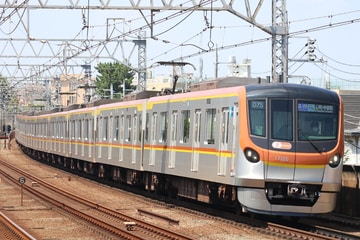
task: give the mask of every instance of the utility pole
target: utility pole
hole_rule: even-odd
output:
[[[283,82],[288,83],[288,20],[286,6],[286,0],[273,0],[272,3],[272,64],[272,78],[273,78],[272,82]]]

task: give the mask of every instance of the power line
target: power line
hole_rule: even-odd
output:
[[[330,57],[320,50],[320,49],[317,45],[317,50],[328,59],[329,59],[339,64],[352,67],[360,67],[360,65],[354,64],[345,63],[338,61],[335,59]]]

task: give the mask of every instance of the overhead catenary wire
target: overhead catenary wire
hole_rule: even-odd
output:
[[[360,67],[360,64],[353,64],[341,62],[337,60],[336,59],[329,56],[322,51],[321,50],[317,44],[316,47],[317,51],[320,51],[318,52],[322,54],[322,55],[326,57],[326,59],[329,59],[337,63],[345,66],[354,67]]]
[[[134,29],[130,31],[117,36],[115,36],[108,41],[109,40],[106,40],[100,43],[92,45],[87,46],[83,49],[78,49],[80,50],[76,53],[72,55],[67,56],[66,60],[70,60],[70,59],[75,57],[86,51],[87,51],[100,45],[103,45],[105,49],[106,44],[110,41],[115,41],[122,37],[127,36],[128,36],[141,30],[144,30],[149,27],[147,25]],[[264,39],[266,40],[262,39],[255,40],[234,44],[232,44],[214,49],[215,50],[219,50],[219,51],[238,47],[269,40],[269,38]],[[339,23],[332,23],[328,26],[329,25],[323,26],[321,26],[317,28],[313,28],[305,30],[294,32],[289,34],[297,35],[295,34],[301,34],[305,32],[314,31],[319,31],[328,28],[341,26],[341,22],[337,22]],[[197,52],[186,56],[182,56],[181,59],[188,58],[189,58],[203,54],[205,54],[209,52],[208,50],[204,51],[203,50],[199,51],[197,49]],[[355,20],[351,20],[342,22],[342,25],[354,23],[358,23],[359,19],[353,19]],[[157,24],[164,22],[172,18],[162,18],[161,20],[157,21],[154,22],[154,25]],[[171,17],[175,17],[184,12],[189,11],[195,11],[193,10],[184,10],[186,11],[181,11],[181,13],[176,13],[175,15],[171,15]],[[202,1],[201,4],[205,3],[209,3],[209,1]],[[178,47],[182,47],[180,44]],[[295,20],[291,23],[296,22]],[[337,15],[332,15],[335,16]],[[35,73],[38,74],[40,73]]]

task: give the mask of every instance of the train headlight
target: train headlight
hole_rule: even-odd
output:
[[[244,152],[246,159],[250,162],[255,163],[259,162],[260,158],[258,153],[254,150],[249,148],[245,148]]]
[[[334,168],[338,166],[340,164],[341,160],[341,158],[339,154],[336,154],[330,158],[329,161],[329,166]]]

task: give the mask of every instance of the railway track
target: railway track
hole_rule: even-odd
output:
[[[0,164],[3,164],[14,172],[13,180],[18,186],[18,178],[22,176],[28,179],[26,190],[42,199],[42,194],[48,195],[54,205],[70,214],[86,220],[85,221],[107,233],[122,239],[151,239],[155,238],[162,239],[191,239],[190,237],[181,235],[177,236],[170,235],[167,230],[157,226],[155,230],[152,225],[148,223],[121,213],[100,205],[87,199],[79,197],[71,193],[63,191],[37,177],[33,176],[22,170],[18,170],[11,164],[0,160]],[[241,216],[236,216],[236,220],[232,219],[228,220],[229,224],[235,224],[240,228],[255,228],[257,232],[279,239],[354,239],[357,237],[336,231],[320,230],[320,227],[316,230],[312,229],[311,231],[298,229],[296,226],[292,227],[274,223],[269,221],[256,220]],[[176,220],[159,215],[154,217],[164,218],[164,220],[176,225]],[[153,214],[143,209],[138,209],[139,214]],[[69,204],[63,199],[58,201],[60,195],[71,200]],[[199,210],[204,211],[197,206],[194,212],[195,215],[199,215]],[[40,192],[45,189],[52,189],[42,193]],[[30,185],[42,186],[37,188]],[[171,206],[180,209],[182,207]],[[122,232],[117,234],[116,230]],[[95,220],[92,218],[96,216]],[[188,209],[183,211],[189,211]]]
[[[134,218],[88,200],[62,190],[40,179],[12,166],[9,164],[1,160],[1,164],[5,166],[14,173],[9,175],[8,171],[0,170],[0,173],[13,182],[17,183],[20,176],[24,177],[29,180],[30,183],[23,185],[24,190],[41,199],[52,204],[60,209],[89,223],[121,239],[192,239],[191,237],[173,232],[159,226],[153,225],[147,222]],[[40,187],[32,187],[35,185]]]
[[[0,233],[1,239],[6,240],[6,239],[11,240],[36,240],[36,239],[19,226],[5,215],[1,212],[0,213]]]

